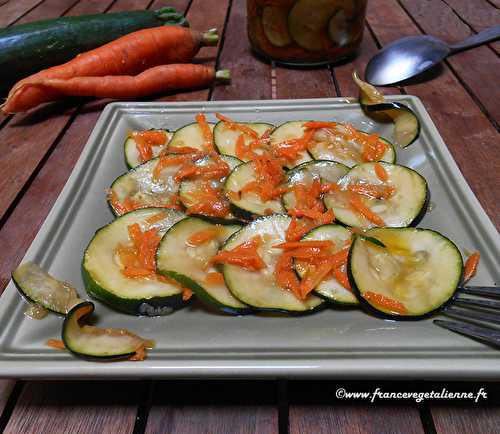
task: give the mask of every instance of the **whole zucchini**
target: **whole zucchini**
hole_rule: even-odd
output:
[[[63,17],[18,25],[0,30],[0,90],[5,90],[19,80],[48,67],[61,64],[70,60],[80,53],[96,48],[124,35],[142,29],[165,25],[177,25],[188,26],[187,20],[172,7],[165,7],[155,11],[142,10],[114,13]]]

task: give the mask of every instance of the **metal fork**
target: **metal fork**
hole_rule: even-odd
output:
[[[487,322],[495,324],[500,324],[500,301],[492,300],[487,298],[495,298],[500,299],[500,287],[476,286],[458,287],[458,294],[452,304],[444,308],[441,312],[446,315],[464,321],[481,322]],[[474,339],[478,340],[498,348],[500,348],[500,329],[481,325],[436,319],[432,322],[439,326]],[[465,295],[471,295],[483,297],[484,298],[474,298],[468,297]]]

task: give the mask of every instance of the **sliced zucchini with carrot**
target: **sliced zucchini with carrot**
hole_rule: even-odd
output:
[[[357,75],[356,70],[353,73],[353,79],[359,88],[360,92],[359,101],[363,110],[369,114],[375,116],[385,116],[392,120],[394,124],[394,143],[403,148],[411,144],[418,138],[420,131],[420,121],[416,114],[407,106],[398,102],[390,102],[386,101],[383,93],[379,91],[372,85],[361,80]]]
[[[453,296],[462,277],[463,261],[460,252],[454,243],[441,234],[432,230],[416,228],[374,228],[364,234],[379,241],[386,247],[378,245],[363,237],[356,237],[351,248],[348,265],[349,278],[352,286],[363,306],[380,315],[397,319],[418,319],[428,316],[449,301]]]
[[[274,194],[273,190],[273,186],[268,183],[260,182],[255,162],[247,162],[236,167],[226,179],[224,189],[226,196],[230,202],[235,213],[243,218],[250,218],[254,215],[261,216],[276,213],[281,213],[285,211],[278,193]]]
[[[62,334],[62,339],[65,348],[75,355],[82,358],[98,361],[108,361],[120,359],[143,360],[146,356],[146,349],[151,349],[154,345],[154,341],[146,340],[131,332],[125,329],[101,328],[84,323],[87,319],[94,311],[95,307],[92,302],[86,301],[73,307],[66,316],[63,323]]]
[[[263,136],[267,132],[271,132],[274,128],[273,124],[258,122],[253,123],[247,122],[239,122],[234,125],[245,127],[243,129],[239,129],[230,125],[226,122],[220,121],[215,126],[213,131],[214,137],[214,143],[219,153],[236,157],[243,161],[249,161],[247,154],[251,151],[258,154],[262,152],[262,148],[267,145],[267,141],[262,139],[262,143],[256,143],[257,140]],[[257,149],[250,150],[249,147],[255,143]],[[247,128],[256,134],[244,133]],[[243,143],[237,143],[243,139]],[[243,138],[239,139],[241,135]]]
[[[284,242],[286,238],[285,234],[291,220],[287,215],[276,215],[261,217],[244,227],[227,240],[216,258],[222,263],[222,269],[227,286],[234,296],[243,302],[259,310],[289,313],[309,313],[319,308],[325,303],[322,299],[310,294],[303,299],[298,298],[293,292],[278,285],[276,278],[276,267],[282,251],[275,246]]]
[[[206,179],[199,177],[192,179],[187,179],[181,182],[179,190],[179,197],[181,202],[186,208],[188,214],[202,215],[217,220],[229,221],[237,219],[230,211],[230,204],[224,193],[224,185],[226,177],[225,176],[215,179]],[[231,156],[221,155],[221,160],[227,164],[230,172],[243,161]],[[213,163],[211,158],[208,156],[193,163],[197,167],[205,167]]]
[[[154,129],[153,130],[139,131],[135,131],[129,134],[124,144],[125,160],[128,168],[131,169],[151,159],[159,156],[161,152],[165,149],[172,135],[167,129]]]
[[[206,145],[207,139],[204,134],[203,130],[198,122],[194,122],[177,129],[174,133],[168,145],[168,150],[171,152],[176,152],[174,148],[181,148],[188,147],[206,151]],[[206,123],[211,131],[213,131],[215,124],[211,123]]]
[[[36,264],[32,262],[27,262],[22,264],[12,273],[12,277],[15,284],[20,293],[29,303],[33,303],[55,313],[64,315],[68,313],[71,308],[82,301],[79,297],[75,289],[68,283],[56,279]]]
[[[356,129],[349,124],[333,123],[328,127],[326,123],[324,128],[319,128],[315,130],[311,143],[308,148],[309,153],[316,159],[337,161],[350,167],[359,164],[371,161],[383,161],[391,163],[395,163],[396,159],[396,153],[393,145],[387,140],[377,134],[370,134]]]
[[[292,40],[288,30],[288,8],[270,5],[263,8],[262,15],[262,23],[266,37],[274,46],[280,47],[284,47],[292,43]]]
[[[232,225],[216,225],[204,220],[193,217],[187,217],[171,227],[162,239],[157,252],[157,270],[160,274],[176,280],[182,285],[191,289],[202,302],[223,312],[233,314],[245,314],[250,312],[249,307],[233,296],[226,286],[224,278],[217,268],[210,262],[212,257],[216,255],[220,247],[228,237],[240,229],[240,226]]]
[[[115,215],[120,215],[138,208],[155,207],[177,207],[177,195],[180,183],[175,180],[175,175],[182,166],[182,162],[180,158],[174,154],[170,154],[160,157],[154,158],[132,169],[115,179],[110,188],[108,194],[108,202],[112,210]]]
[[[325,49],[326,30],[330,19],[339,6],[337,0],[298,0],[290,11],[288,18],[288,23],[290,35],[297,44],[303,48],[310,51],[321,51]]]
[[[283,204],[287,211],[296,208],[297,204],[296,192],[294,192],[294,187],[298,185],[304,186],[304,194],[309,194],[312,185],[315,180],[320,183],[334,184],[349,171],[349,168],[343,164],[332,161],[319,160],[304,163],[294,168],[287,173],[288,182],[287,183],[288,191],[283,194],[282,199]]]
[[[340,225],[329,224],[321,226],[312,230],[303,237],[301,241],[332,241],[332,248],[330,249],[332,256],[345,253],[345,263],[339,264],[339,266],[315,287],[314,292],[318,295],[336,304],[347,305],[358,305],[358,301],[351,288],[347,278],[347,256],[352,236],[352,232]],[[302,278],[307,274],[308,268],[307,264],[299,260],[295,260],[294,265],[298,275]]]
[[[290,121],[284,123],[279,126],[271,133],[270,140],[270,145],[275,156],[285,160],[285,166],[290,169],[305,162],[313,160],[307,150],[312,138],[312,132],[307,131],[305,125],[308,121]]]
[[[425,214],[428,196],[428,188],[425,179],[415,171],[404,166],[380,162],[376,163],[365,163],[354,167],[343,177],[338,181],[339,189],[335,191],[331,191],[324,196],[324,202],[327,207],[332,209],[338,221],[349,226],[364,228],[379,227],[406,227],[415,223]]]
[[[158,208],[144,208],[125,214],[97,231],[85,251],[82,266],[84,282],[88,294],[115,309],[129,314],[150,316],[165,315],[186,304],[183,298],[184,290],[177,283],[159,276],[155,272],[155,254],[162,235],[175,223],[185,217],[183,213],[174,210]]]

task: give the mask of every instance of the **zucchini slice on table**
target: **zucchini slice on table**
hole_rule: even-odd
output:
[[[163,144],[155,144],[150,146],[151,150],[151,158],[143,161],[139,152],[137,142],[135,137],[133,133],[127,137],[124,144],[124,148],[125,160],[128,168],[131,169],[145,162],[152,158],[158,157],[160,154],[166,147],[168,143],[172,136],[172,133],[165,129],[159,129],[157,130],[149,130],[144,132],[147,133],[151,131],[162,133],[165,135],[165,140]],[[139,134],[142,132],[134,132]]]
[[[320,160],[307,162],[294,168],[287,173],[288,181],[287,186],[292,187],[297,184],[302,184],[306,186],[306,188],[311,186],[315,178],[319,179],[321,183],[337,183],[337,181],[349,171],[349,168],[340,163],[332,161]],[[293,191],[288,191],[282,195],[283,204],[287,211],[296,207],[296,199]]]
[[[275,311],[287,313],[306,313],[311,312],[323,305],[324,300],[311,294],[304,300],[298,299],[292,292],[277,285],[275,277],[275,267],[279,257],[282,253],[281,249],[272,246],[285,242],[285,233],[291,220],[287,215],[274,215],[257,219],[233,235],[223,246],[222,251],[231,250],[259,235],[263,242],[257,251],[265,264],[265,268],[256,272],[231,264],[223,264],[222,269],[227,286],[234,296],[243,302],[260,310],[267,311]]]
[[[222,154],[238,157],[236,150],[236,143],[242,132],[233,128],[229,128],[226,124],[226,122],[220,121],[215,126],[213,132],[215,145],[218,151]],[[266,131],[274,129],[274,125],[267,123],[260,123],[238,122],[241,125],[251,129],[257,133],[260,138]],[[247,146],[255,140],[247,134],[244,134],[244,144]],[[243,159],[243,161],[248,161],[248,159]]]
[[[337,0],[298,0],[294,6],[290,11],[288,18],[289,31],[292,37],[298,45],[309,51],[321,51],[325,49],[324,44],[327,26],[330,19],[339,6]]]
[[[369,228],[377,226],[404,227],[414,224],[424,215],[426,209],[428,194],[427,183],[421,175],[408,167],[386,163],[366,163],[353,167],[339,182],[340,189],[324,195],[324,202],[327,207],[332,209],[338,221],[346,225],[363,228]],[[387,181],[382,181],[377,173],[377,164],[387,176]]]
[[[205,139],[203,135],[202,131],[198,123],[194,122],[178,129],[174,133],[168,145],[169,151],[174,152],[176,147],[189,147],[205,151]],[[215,123],[208,123],[209,127],[213,131]]]
[[[176,280],[181,284],[191,289],[202,302],[223,312],[233,314],[245,314],[250,312],[250,308],[232,295],[224,282],[220,280],[222,276],[215,267],[209,265],[210,259],[217,254],[220,247],[228,237],[240,229],[240,226],[233,225],[229,226],[216,225],[201,219],[193,217],[188,217],[177,223],[164,235],[157,252],[157,269],[158,273]],[[201,234],[201,242],[194,242],[193,237],[195,238]]]
[[[236,167],[226,179],[224,189],[227,196],[234,210],[234,212],[244,218],[250,218],[254,215],[262,216],[274,213],[281,213],[285,211],[280,198],[272,199],[265,201],[254,191],[240,192],[249,183],[257,180],[257,176],[254,162],[247,162]]]
[[[160,237],[175,223],[185,217],[183,213],[173,210],[158,208],[144,208],[125,214],[97,231],[85,251],[82,265],[84,282],[88,293],[93,297],[100,300],[116,310],[135,315],[157,316],[167,314],[185,305],[182,288],[175,283],[161,280],[154,275],[146,277],[127,277],[123,272],[125,268],[118,250],[121,247],[130,247],[132,243],[129,227],[137,223],[142,232],[154,229]]]
[[[367,162],[366,157],[363,151],[366,145],[365,139],[369,134],[355,129],[351,126],[338,123],[330,128],[323,128],[316,130],[308,149],[310,154],[316,159],[337,161],[351,167],[355,165]],[[395,163],[396,159],[396,153],[393,145],[387,140],[379,136],[378,139],[385,147],[385,151],[375,160]],[[348,130],[353,131],[354,135],[347,134]]]
[[[175,181],[174,176],[180,168],[182,163],[167,166],[162,169],[157,180],[154,175],[155,168],[161,158],[167,158],[167,156],[152,159],[132,169],[115,179],[110,187],[108,197],[108,202],[112,210],[115,215],[121,215],[129,210],[127,206],[127,202],[132,203],[134,208],[171,206],[176,199],[180,183]]]
[[[284,47],[292,43],[292,40],[288,30],[288,7],[272,6],[264,6],[262,13],[262,23],[265,35],[274,46],[280,47]]]
[[[274,152],[279,154],[279,148],[290,141],[301,139],[305,134],[306,130],[304,124],[308,121],[290,121],[282,124],[273,131],[270,137],[270,145]],[[287,161],[286,167],[290,169],[302,163],[313,160],[307,151],[308,150],[303,150],[298,153],[297,158],[292,161],[288,160]]]
[[[145,356],[145,349],[154,347],[154,343],[144,339],[124,329],[100,328],[85,324],[81,324],[84,319],[92,314],[95,308],[93,302],[85,301],[73,307],[66,316],[63,323],[62,334],[62,338],[64,345],[70,352],[79,357],[99,361],[108,361],[118,359],[129,359],[135,357],[136,360],[142,360]]]
[[[186,208],[188,214],[197,214],[212,218],[215,221],[222,220],[231,221],[237,219],[230,211],[226,213],[226,209],[229,209],[229,202],[224,193],[224,185],[226,177],[222,177],[224,178],[207,180],[201,179],[190,179],[182,181],[180,185],[179,192],[180,201]],[[215,191],[220,192],[220,196],[215,204],[210,204],[207,210],[203,206],[203,212],[191,212],[192,209],[196,209],[198,205],[203,202],[204,192],[208,187],[210,191]],[[219,156],[229,167],[231,171],[243,162],[235,157],[224,155]],[[203,166],[209,164],[212,160],[209,156],[194,162],[195,166]]]
[[[342,250],[351,239],[352,235],[351,231],[340,225],[328,224],[314,229],[305,235],[302,239],[304,241],[311,241],[315,240],[324,241],[328,240],[333,242],[334,247],[332,248],[331,253],[334,254]],[[318,295],[336,304],[347,305],[358,305],[359,303],[356,297],[351,289],[346,289],[333,275],[325,279],[315,288],[314,292]],[[305,275],[307,268],[301,262],[296,260],[294,264],[297,272],[301,278]],[[345,271],[342,267],[341,272]]]
[[[75,289],[68,283],[57,280],[36,264],[32,262],[26,262],[18,267],[12,274],[13,281],[21,294],[28,302],[33,303],[55,313],[65,315],[74,305],[83,301],[79,298]]]
[[[362,237],[356,237],[351,248],[348,264],[348,273],[351,284],[363,305],[382,315],[397,318],[408,318],[415,319],[427,316],[451,299],[461,279],[463,267],[463,262],[460,252],[454,243],[442,235],[432,230],[416,228],[377,228],[367,231],[366,235],[383,243],[384,248]]]

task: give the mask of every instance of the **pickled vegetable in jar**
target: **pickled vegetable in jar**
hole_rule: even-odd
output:
[[[247,0],[247,24],[248,35],[252,49],[258,54],[269,60],[273,60],[279,63],[295,65],[313,65],[337,62],[353,55],[361,43],[363,32],[366,7],[366,0]]]

